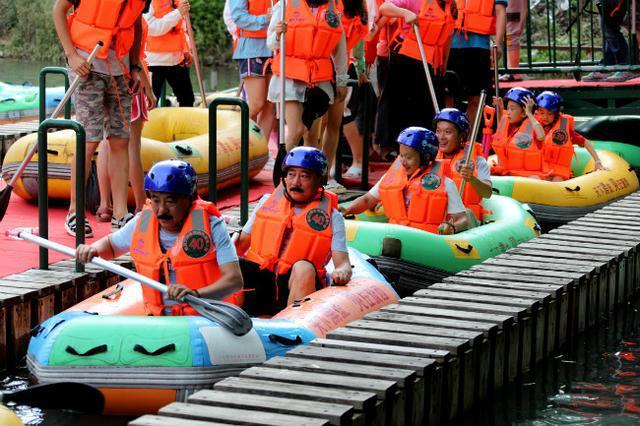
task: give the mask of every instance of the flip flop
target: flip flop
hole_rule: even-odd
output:
[[[350,166],[342,175],[342,177],[352,179],[360,179],[362,175],[362,169],[363,168]]]
[[[112,208],[106,207],[99,207],[97,211],[96,212],[96,218],[98,222],[111,222],[113,212]]]

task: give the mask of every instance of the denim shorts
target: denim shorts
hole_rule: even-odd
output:
[[[265,64],[270,57],[259,57],[257,58],[253,58],[239,59],[235,61],[238,63],[240,78],[242,79],[246,77],[259,77],[264,76],[272,73],[269,66],[265,71]]]

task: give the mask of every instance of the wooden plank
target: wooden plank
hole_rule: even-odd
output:
[[[229,377],[215,384],[213,389],[229,392],[246,393],[258,395],[264,395],[276,397],[289,398],[352,406],[355,410],[366,414],[373,413],[375,406],[377,397],[375,393],[346,389],[334,389],[329,387],[319,386],[305,385],[293,383],[289,383],[284,387],[282,382],[276,381],[260,380],[247,377]]]
[[[445,385],[445,375],[449,374],[447,361],[449,357],[448,352],[429,349],[415,348],[383,344],[367,343],[355,341],[328,339],[316,339],[309,343],[308,349],[320,349],[325,354],[332,350],[339,350],[343,352],[352,352],[359,355],[366,364],[369,355],[378,356],[397,356],[403,359],[416,359],[421,360],[431,358],[433,370],[430,375],[424,377],[426,389],[425,394],[425,405],[427,424],[432,425],[440,424],[443,395],[443,389]],[[300,346],[292,351],[303,350],[305,346]],[[410,367],[401,361],[398,365]],[[358,362],[357,358],[353,361]]]
[[[158,413],[161,415],[184,419],[214,421],[254,426],[289,426],[293,424],[303,426],[323,426],[331,424],[327,420],[308,417],[280,414],[264,411],[243,410],[223,407],[214,407],[185,403],[175,402],[161,408]]]
[[[516,280],[511,273],[503,273],[495,271],[491,272],[480,270],[465,270],[457,273],[456,276],[461,277],[469,277],[477,279],[491,278],[492,279],[501,279],[507,281],[519,281],[517,282],[536,284],[549,284],[570,285],[573,283],[573,279],[565,277],[536,276],[528,275],[519,275]],[[519,246],[522,246],[529,243],[523,243]]]
[[[364,366],[372,366],[413,371],[415,375],[413,382],[413,398],[407,401],[407,412],[413,413],[409,423],[416,426],[428,423],[428,414],[431,410],[429,405],[432,399],[429,385],[436,367],[436,361],[432,359],[395,355],[383,354],[350,350],[324,348],[320,347],[301,345],[286,353],[286,358],[301,358],[307,360],[314,360],[346,363]]]
[[[58,313],[69,308],[78,302],[77,295],[77,287],[82,286],[87,282],[88,277],[84,274],[68,270],[63,271],[52,269],[45,270],[37,269],[31,269],[18,274],[13,275],[4,278],[14,281],[43,283],[52,287],[55,293],[54,312]]]
[[[384,367],[355,365],[347,363],[329,361],[311,360],[296,358],[273,357],[264,363],[263,366],[273,368],[314,373],[342,375],[346,377],[353,377],[388,380],[396,383],[399,389],[394,396],[393,400],[386,400],[386,424],[404,425],[406,419],[414,418],[417,414],[412,411],[412,402],[415,392],[413,386],[416,376],[415,371],[396,368],[392,369]],[[420,401],[419,408],[422,408],[423,401]]]
[[[328,420],[331,425],[340,426],[352,424],[353,409],[350,405],[328,403],[316,401],[308,401],[290,398],[286,398],[252,394],[242,394],[217,390],[201,390],[188,397],[188,403],[242,409],[273,412],[281,414],[287,414],[324,419]]]
[[[175,426],[177,425],[175,417],[169,417],[154,415],[145,415],[136,419],[135,419],[128,423],[128,426]],[[228,426],[230,423],[224,423],[208,421],[191,420],[182,418],[179,422],[180,426]]]

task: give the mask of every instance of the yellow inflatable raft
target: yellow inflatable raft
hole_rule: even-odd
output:
[[[160,108],[150,111],[149,119],[144,128],[141,148],[143,167],[145,173],[156,162],[170,158],[178,158],[192,163],[198,174],[198,187],[200,195],[207,195],[209,178],[208,169],[209,139],[208,134],[208,110],[200,108],[179,108]],[[217,185],[218,189],[233,185],[240,181],[240,112],[232,110],[218,110],[217,173]],[[49,198],[64,200],[69,199],[71,161],[73,161],[75,150],[75,134],[70,129],[51,133],[48,138],[48,154]],[[2,167],[2,176],[7,182],[11,178],[31,146],[37,142],[37,132],[21,138],[14,143],[6,154]],[[267,140],[258,126],[250,122],[250,161],[249,168],[251,178],[261,170],[268,160],[268,151]],[[14,192],[26,200],[37,200],[37,154],[27,167],[23,176],[16,184]],[[133,204],[133,197],[130,192],[129,202]]]
[[[573,178],[562,182],[552,182],[530,178],[506,176],[492,176],[493,192],[511,197],[530,206],[540,222],[565,223],[583,216],[637,190],[639,186],[638,178],[633,169],[627,162],[613,152],[597,150],[603,165],[609,170],[595,170],[594,161],[585,149],[575,146],[576,155],[572,163]],[[490,157],[490,164],[495,161],[495,157]]]

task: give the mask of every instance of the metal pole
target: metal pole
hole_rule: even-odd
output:
[[[45,67],[40,70],[39,85],[39,122],[45,121],[46,117],[46,78],[48,74],[58,74],[64,76],[64,80],[65,94],[69,89],[69,79],[67,69],[63,67]],[[71,103],[67,102],[65,105],[64,118],[69,120],[71,109]]]
[[[363,137],[362,165],[361,180],[361,190],[369,190],[368,180],[369,178],[369,150],[371,146],[371,140],[373,119],[372,108],[373,102],[375,101],[373,88],[369,82],[365,85],[363,85],[364,90],[363,121],[363,128],[364,132]]]
[[[418,25],[415,23],[413,27],[420,53],[425,74],[430,94],[434,108],[435,113],[439,113],[440,109],[438,105],[435,91],[431,77],[426,56],[422,42],[422,39],[420,34]]]
[[[487,94],[485,90],[482,90],[481,93],[477,111],[476,112],[476,116],[474,122],[474,126],[472,130],[472,133],[467,146],[467,151],[465,156],[464,163],[466,165],[470,164],[471,159],[479,130],[482,117],[482,113],[483,109],[486,99]],[[459,190],[460,196],[463,199],[466,183],[466,179],[463,179]]]

